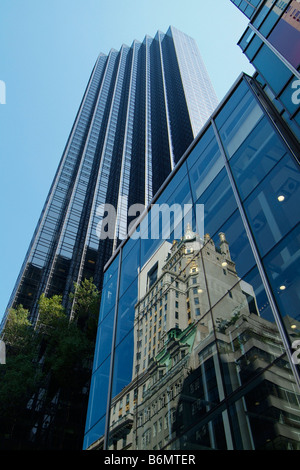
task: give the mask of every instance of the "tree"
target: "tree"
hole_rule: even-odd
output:
[[[28,418],[27,405],[32,395],[39,386],[42,380],[43,376],[41,369],[37,363],[37,350],[38,340],[36,335],[28,318],[29,314],[28,310],[24,309],[21,304],[15,309],[10,309],[5,327],[1,337],[5,340],[6,348],[6,364],[0,370],[0,420],[2,432],[11,435],[17,423],[21,429]]]
[[[11,308],[9,311],[6,323],[5,328],[2,334],[2,338],[5,342],[7,346],[9,346],[11,351],[20,351],[27,348],[31,346],[32,331],[32,327],[31,323],[28,318],[30,312],[26,309],[24,309],[22,305],[18,305],[16,309]]]
[[[54,327],[57,322],[59,323],[62,320],[66,319],[66,315],[64,307],[62,305],[62,296],[58,295],[54,295],[53,297],[49,298],[46,297],[45,294],[42,294],[39,300],[39,310],[38,325],[43,325],[47,326]]]
[[[74,282],[74,293],[70,293],[70,298],[73,302],[73,308],[72,308],[74,319],[77,323],[80,329],[82,329],[86,334],[88,339],[94,342],[96,335],[100,303],[100,294],[97,288],[93,282],[93,278],[89,279],[86,279],[79,284]]]
[[[49,298],[44,294],[40,297],[38,320],[34,328],[28,319],[29,313],[21,305],[10,311],[2,339],[9,345],[6,360],[7,364],[0,369],[0,434],[10,434],[12,447],[16,448],[14,440],[25,448],[29,441],[28,437],[33,426],[35,427],[35,447],[40,448],[64,448],[64,442],[80,442],[86,410],[97,325],[100,295],[92,280],[85,280],[80,284],[76,284],[71,299],[73,306],[73,315],[68,316],[62,304],[62,297],[58,295]],[[75,436],[75,440],[67,441],[70,433]]]

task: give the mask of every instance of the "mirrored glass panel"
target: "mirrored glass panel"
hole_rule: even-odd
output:
[[[300,181],[299,165],[287,154],[273,169],[247,199],[244,204],[248,219],[261,255],[265,254],[293,228],[299,221]]]

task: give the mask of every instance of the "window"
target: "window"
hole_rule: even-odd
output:
[[[154,283],[155,283],[157,279],[158,269],[158,263],[157,261],[153,267],[152,267],[148,273],[148,289],[150,289]]]

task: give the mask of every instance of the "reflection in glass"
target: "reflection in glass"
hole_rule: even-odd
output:
[[[108,450],[135,449],[161,450],[234,449],[246,450],[271,449],[300,449],[299,392],[290,367],[274,315],[274,299],[292,341],[300,337],[299,298],[299,262],[300,230],[297,205],[299,171],[284,145],[262,113],[246,82],[242,81],[228,102],[221,108],[215,119],[237,188],[241,206],[238,205],[211,128],[207,129],[171,183],[158,199],[158,203],[197,203],[205,206],[205,232],[196,231],[195,206],[189,209],[190,225],[184,225],[183,236],[179,237],[171,230],[169,239],[151,238],[151,224],[147,218],[140,223],[141,240],[130,240],[123,254],[122,278],[117,327],[111,400],[110,404]],[[261,267],[256,264],[254,243],[262,256],[261,261],[274,295],[273,300],[261,277]],[[240,212],[242,206],[245,210],[253,236],[253,246],[249,241]],[[174,216],[172,229],[178,221]]]
[[[134,449],[158,450],[163,449],[254,449],[267,448],[270,441],[277,449],[298,448],[299,444],[295,438],[297,424],[288,424],[292,437],[284,435],[277,423],[281,415],[289,416],[286,404],[272,397],[289,392],[294,400],[299,399],[294,387],[294,381],[283,354],[282,342],[275,323],[261,316],[260,312],[266,312],[266,297],[256,268],[251,271],[244,280],[240,278],[227,236],[224,232],[220,232],[217,241],[206,235],[203,240],[188,225],[183,239],[162,243],[145,265],[141,269],[138,276],[139,289],[136,293],[134,326],[116,349],[113,389],[110,415],[109,450]],[[269,417],[274,416],[274,426],[262,421],[260,430],[256,437],[256,418],[252,418],[253,408],[250,398],[258,387],[268,406],[263,408]],[[268,433],[271,428],[273,432],[264,443],[259,437]],[[135,297],[133,293],[130,303],[132,310]],[[289,380],[290,385],[284,386],[284,380]]]
[[[91,428],[99,419],[105,416],[107,404],[108,387],[109,383],[110,361],[110,355],[92,376],[90,391],[90,399],[88,413],[88,419],[86,425],[87,429]]]
[[[221,156],[219,148],[216,140],[214,139],[208,146],[205,150],[201,152],[195,164],[191,168],[189,172],[193,197],[195,201],[200,197],[224,166],[224,161]],[[188,159],[188,164],[193,163],[193,159],[189,159],[194,156],[192,154]],[[196,148],[199,153],[198,147]]]
[[[95,348],[94,359],[94,363],[93,370],[97,369],[107,357],[110,355],[112,346],[113,330],[115,314],[115,309],[113,308],[105,317],[103,321],[99,325],[97,338]]]
[[[132,330],[134,325],[135,311],[135,305],[137,301],[138,295],[138,283],[136,279],[122,296],[119,300],[118,305],[118,315],[117,324],[116,341],[116,345]]]
[[[230,159],[244,141],[252,130],[258,123],[264,114],[258,103],[254,98],[251,92],[245,84],[242,84],[233,95],[231,99],[224,107],[216,118],[215,121],[219,131],[222,142],[228,157]]]
[[[232,214],[237,208],[237,206],[232,189],[229,182],[228,176],[224,167],[214,180],[200,197],[196,204],[204,204],[204,213],[205,231],[212,235],[216,234],[220,227]]]
[[[101,299],[101,303],[99,317],[99,325],[101,322],[114,306],[116,301],[116,292],[118,276],[118,270],[114,272],[114,273],[110,279],[106,284],[103,290],[102,289]]]
[[[275,247],[263,261],[271,283],[272,289],[284,321],[286,329],[292,341],[300,338],[300,315],[299,311],[300,291],[300,225],[298,224],[292,232],[276,247]]]
[[[299,221],[300,180],[299,168],[290,156],[285,156],[273,169],[257,188],[248,198],[245,202],[245,209],[259,249],[262,256],[266,254],[276,242],[280,241]]]
[[[230,161],[230,165],[240,194],[243,199],[260,183],[262,179],[286,153],[286,150],[279,140],[267,119],[263,118],[259,124],[252,132],[234,155]]]

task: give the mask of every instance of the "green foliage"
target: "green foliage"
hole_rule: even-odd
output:
[[[39,386],[43,375],[41,369],[37,365],[34,360],[33,354],[27,353],[20,353],[17,355],[8,355],[6,362],[6,365],[1,368],[0,377],[0,416],[5,416],[13,420],[20,416],[20,413],[25,410],[29,399]]]
[[[92,279],[86,279],[79,284],[74,282],[74,293],[70,293],[70,298],[73,302],[73,310],[74,319],[78,325],[86,334],[89,339],[93,341],[95,339],[97,327],[100,302],[100,294],[97,288],[94,284]]]
[[[65,310],[61,303],[62,301],[62,297],[58,295],[54,295],[53,297],[49,298],[46,297],[45,294],[42,294],[39,301],[39,317],[38,322],[43,325],[50,326],[54,327],[56,323],[66,318]]]
[[[83,332],[79,330],[75,323],[60,322],[60,327],[55,329],[52,333],[48,341],[45,356],[45,366],[51,373],[52,377],[57,383],[61,387],[71,388],[75,386],[78,381],[78,371],[85,376],[86,368],[91,355],[91,347],[90,343],[85,336]]]
[[[57,394],[68,401],[74,393],[80,395],[81,391],[89,380],[93,356],[97,325],[100,295],[92,280],[86,280],[79,284],[75,284],[75,292],[70,296],[73,306],[71,318],[69,318],[62,304],[62,297],[57,295],[47,299],[44,293],[40,298],[38,320],[34,329],[28,318],[28,311],[21,305],[10,311],[2,337],[8,347],[6,357],[6,365],[0,367],[0,440],[1,438],[1,424],[13,435],[14,429],[30,429],[28,409],[27,405],[30,399],[34,403],[38,402],[41,410],[41,427],[43,420],[43,413],[48,414],[53,408],[53,397]],[[36,422],[37,418],[33,415],[32,419]],[[46,392],[41,395],[41,388]]]
[[[29,313],[21,304],[15,309],[10,309],[4,331],[2,336],[5,341],[7,350],[5,366],[1,367],[0,374],[0,416],[9,416],[12,420],[16,418],[20,412],[20,409],[25,407],[28,400],[40,382],[42,374],[36,363],[38,341],[28,317]]]
[[[40,334],[44,335],[44,371],[51,374],[52,380],[56,381],[58,386],[62,386],[68,388],[75,386],[78,381],[78,370],[85,376],[88,366],[92,358],[93,350],[94,346],[89,337],[90,329],[90,318],[95,316],[97,307],[98,297],[98,292],[92,281],[83,281],[80,285],[76,285],[75,295],[74,293],[71,298],[74,304],[74,315],[71,320],[68,318],[62,305],[62,297],[56,295],[48,299],[44,294],[40,297],[39,306],[39,330]],[[85,328],[81,328],[83,319]]]
[[[32,331],[31,324],[28,318],[29,314],[28,310],[24,309],[22,305],[19,305],[16,309],[10,308],[6,323],[4,332],[2,336],[6,344],[10,346],[14,351],[20,351],[30,346],[31,339],[32,335]]]

